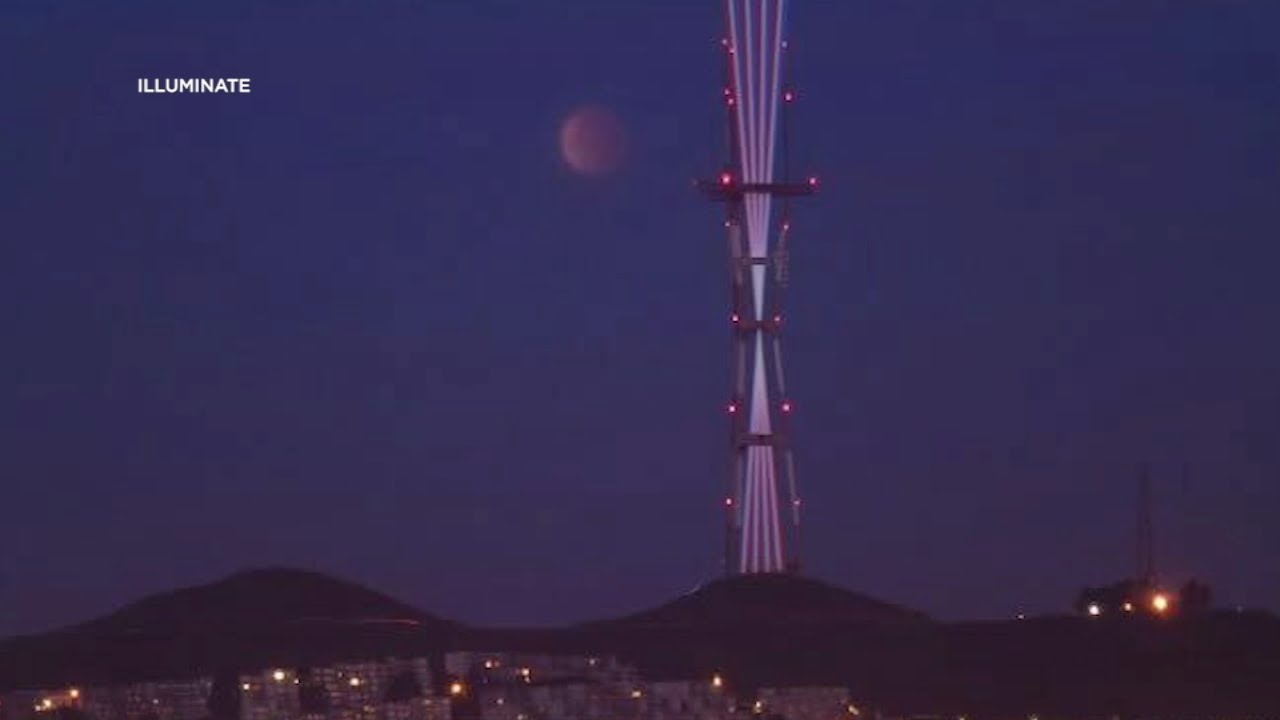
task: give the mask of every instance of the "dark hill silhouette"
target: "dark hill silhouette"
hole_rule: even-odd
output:
[[[1179,619],[1061,617],[979,623],[946,623],[818,581],[790,576],[755,576],[716,580],[657,608],[618,619],[547,629],[479,629],[444,620],[357,585],[314,573],[286,570],[260,570],[236,575],[212,584],[151,596],[102,618],[54,632],[0,642],[0,690],[135,681],[209,674],[221,677],[276,666],[294,667],[390,656],[427,655],[438,668],[441,654],[452,649],[617,655],[652,679],[697,679],[723,672],[732,689],[746,691],[760,685],[845,684],[866,705],[895,712],[1008,717],[1045,716],[1280,717],[1280,619],[1265,613],[1214,613]]]
[[[213,583],[151,595],[100,618],[36,636],[18,637],[0,642],[0,688],[47,687],[70,683],[109,683],[151,679],[188,677],[200,673],[220,673],[230,669],[254,669],[276,664],[301,665],[410,653],[447,646],[466,629],[460,624],[427,613],[362,586],[314,572],[270,567],[238,573]]]
[[[68,628],[64,632],[107,634],[138,632],[164,632],[204,634],[260,626],[274,626],[298,623],[395,623],[432,629],[453,628],[455,623],[430,615],[373,590],[316,572],[283,568],[245,570],[213,583],[150,595],[101,618]]]
[[[750,624],[823,625],[857,623],[875,623],[928,622],[929,618],[922,613],[865,596],[817,580],[791,574],[757,574],[717,579],[657,608],[617,619],[588,623],[582,627],[694,627],[709,628]]]

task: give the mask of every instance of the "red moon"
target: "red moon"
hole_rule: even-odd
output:
[[[565,119],[560,129],[560,145],[563,158],[570,168],[581,175],[594,176],[605,175],[619,168],[625,160],[627,147],[625,130],[617,115],[602,107],[588,106],[576,110]]]

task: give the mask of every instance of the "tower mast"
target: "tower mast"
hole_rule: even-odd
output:
[[[728,405],[731,465],[725,500],[726,530],[724,568],[727,573],[773,573],[797,570],[800,504],[788,431],[793,405],[786,392],[782,360],[783,291],[788,283],[788,247],[791,228],[790,200],[816,192],[816,178],[797,183],[786,178],[786,154],[778,152],[779,126],[785,128],[785,113],[797,95],[781,82],[786,43],[783,38],[785,0],[725,0],[727,35],[722,41],[727,76],[723,92],[730,143],[729,159],[717,179],[699,183],[713,200],[725,203],[730,265],[731,393]],[[782,154],[782,173],[775,173],[776,159]]]

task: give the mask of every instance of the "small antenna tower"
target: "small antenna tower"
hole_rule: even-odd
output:
[[[1148,465],[1144,464],[1139,470],[1137,496],[1137,565],[1138,579],[1148,586],[1155,582],[1154,548],[1151,506],[1150,474]]]

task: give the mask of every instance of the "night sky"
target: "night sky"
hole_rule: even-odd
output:
[[[144,594],[264,565],[304,566],[360,581],[444,616],[479,623],[555,623],[632,611],[688,590],[718,570],[727,459],[728,293],[721,211],[689,186],[724,162],[719,2],[494,1],[312,4],[8,3],[0,13],[0,388],[0,634],[35,631],[97,615]],[[1143,461],[1153,473],[1158,570],[1173,582],[1201,576],[1224,604],[1280,608],[1280,42],[1280,5],[1272,2],[793,2],[793,167],[821,175],[824,193],[796,211],[787,347],[799,477],[806,503],[803,558],[811,575],[953,620],[1066,610],[1080,586],[1118,580],[1134,571],[1134,480]],[[557,133],[567,114],[586,104],[612,109],[629,136],[625,165],[597,178],[574,174],[560,156]],[[139,78],[251,77],[251,95],[139,95]]]

